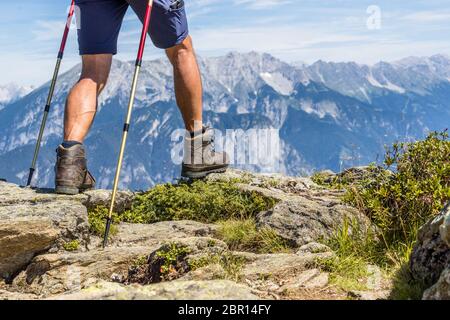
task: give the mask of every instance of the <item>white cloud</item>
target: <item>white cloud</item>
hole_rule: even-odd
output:
[[[404,20],[420,23],[437,22],[441,22],[446,21],[450,22],[450,12],[440,11],[423,11],[419,12],[416,12],[405,16],[401,19]]]
[[[287,0],[234,0],[233,2],[235,6],[244,5],[250,9],[254,9],[257,10],[270,8],[291,3],[291,1]]]

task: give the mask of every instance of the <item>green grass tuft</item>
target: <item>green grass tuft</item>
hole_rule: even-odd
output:
[[[393,280],[393,289],[391,292],[390,299],[395,300],[422,300],[423,292],[429,287],[423,282],[412,279],[408,263],[404,263],[401,267],[396,270],[392,276]]]
[[[247,219],[241,220],[231,219],[229,220],[221,221],[219,224],[218,236],[228,245],[231,250],[240,251],[247,251],[259,253],[273,253],[288,252],[289,250],[289,245],[271,229],[267,228],[257,229],[254,219]]]
[[[236,281],[236,282],[241,280],[241,273],[242,269],[246,262],[244,258],[233,253],[227,250],[220,253],[213,254],[209,254],[205,256],[198,258],[190,260],[189,263],[190,270],[193,271],[207,266],[216,264],[220,266],[223,270],[224,274],[217,277],[220,279]]]

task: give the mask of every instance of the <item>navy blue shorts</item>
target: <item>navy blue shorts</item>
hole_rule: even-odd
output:
[[[81,55],[92,54],[116,54],[118,37],[124,16],[130,5],[141,21],[144,20],[148,0],[74,0],[77,6],[78,32],[79,51]],[[162,49],[166,49],[179,44],[188,36],[188,27],[184,4],[184,0],[154,0],[149,30],[149,34],[155,46]]]

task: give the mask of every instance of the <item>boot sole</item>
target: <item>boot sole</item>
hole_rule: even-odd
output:
[[[209,175],[215,173],[224,173],[227,171],[227,167],[223,167],[225,168],[219,168],[203,171],[195,171],[183,170],[181,174],[182,177],[190,179],[201,179],[205,178]]]
[[[76,195],[80,193],[80,189],[74,187],[58,186],[55,188],[55,192],[58,194],[71,195]]]
[[[58,194],[71,195],[75,195],[80,194],[86,191],[89,191],[94,189],[94,187],[83,188],[67,187],[62,186],[58,186],[55,188],[55,192]]]

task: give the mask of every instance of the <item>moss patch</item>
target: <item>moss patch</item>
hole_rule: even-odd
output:
[[[276,200],[262,195],[256,192],[243,192],[236,185],[240,180],[220,181],[216,182],[196,181],[191,184],[184,183],[159,185],[147,192],[137,195],[132,205],[132,209],[118,214],[114,212],[113,223],[125,222],[134,223],[144,223],[149,224],[163,221],[188,220],[211,223],[226,219],[245,219],[253,217],[258,213],[270,209],[276,204]],[[89,220],[91,232],[99,235],[103,234],[108,213],[108,209],[104,207],[98,207],[89,211]],[[113,224],[112,234],[117,231]]]
[[[68,242],[64,243],[63,248],[67,251],[74,251],[78,250],[80,244],[79,240],[75,240]]]
[[[214,182],[196,181],[191,184],[182,183],[177,185],[167,184],[158,186],[143,194],[137,196],[131,210],[126,212],[121,216],[124,221],[138,223],[152,223],[161,221],[182,220],[192,220],[210,223],[229,218],[246,218],[254,216],[258,213],[272,207],[276,204],[274,199],[265,197],[255,192],[244,192],[238,189],[234,182]]]

